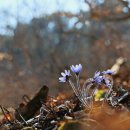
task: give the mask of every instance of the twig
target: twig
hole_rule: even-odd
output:
[[[7,121],[11,124],[13,123],[8,119],[8,118],[4,110],[6,110],[11,118],[10,113],[7,109],[6,109],[0,105],[0,109],[1,107],[2,112],[4,115]]]
[[[22,120],[27,126],[28,124],[20,113],[16,108],[16,111]]]

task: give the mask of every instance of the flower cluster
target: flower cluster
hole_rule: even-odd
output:
[[[111,85],[110,84],[110,82],[106,75],[112,75],[114,72],[112,70],[108,70],[106,71],[101,72],[103,73],[99,72],[101,71],[95,72],[93,79],[93,83],[97,84],[98,85],[102,83],[107,86]],[[102,74],[102,75],[101,76],[101,74]]]
[[[82,65],[80,64],[76,65],[74,65],[70,66],[70,70],[69,70],[65,70],[65,72],[62,72],[61,75],[62,77],[59,78],[59,82],[68,82],[72,88],[74,92],[78,98],[83,104],[83,105],[89,107],[91,103],[92,105],[93,99],[93,97],[96,90],[98,89],[99,85],[103,84],[104,85],[108,87],[109,89],[108,93],[106,95],[106,99],[109,94],[112,88],[113,82],[112,78],[110,78],[111,76],[114,72],[111,70],[107,70],[102,72],[98,71],[96,71],[93,77],[94,78],[90,78],[85,81],[82,87],[80,87],[79,75],[82,70]],[[77,82],[77,86],[75,86],[73,82],[71,80],[71,76],[72,76],[70,71],[71,70],[74,74],[75,73],[76,78]],[[94,85],[96,86],[95,89],[94,88],[92,92],[90,88]]]
[[[71,76],[70,70],[64,70],[66,71],[61,73],[62,77],[59,78],[59,82],[64,82],[68,81]],[[82,69],[82,65],[80,63],[79,65],[75,65],[74,67],[74,65],[70,66],[71,71],[73,72],[77,75],[79,75],[79,73],[80,73]]]

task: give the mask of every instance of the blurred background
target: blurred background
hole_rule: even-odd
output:
[[[50,89],[50,94],[53,95],[70,88],[65,85],[59,83],[58,80],[60,73],[66,68],[73,64],[81,63],[84,67],[84,71],[81,76],[82,78],[86,77],[90,77],[97,70],[102,70],[110,68],[115,62],[117,58],[122,57],[127,58],[128,64],[129,66],[130,62],[130,0],[0,0],[0,104],[7,106],[17,106],[21,99],[24,94],[33,95],[43,84],[47,84]]]

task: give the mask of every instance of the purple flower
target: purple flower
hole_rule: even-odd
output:
[[[106,74],[110,75],[114,73],[115,72],[109,69],[107,71],[103,71],[102,74]]]
[[[59,82],[64,82],[68,81],[71,75],[70,72],[70,70],[64,70],[66,71],[61,73],[62,77],[59,78]]]
[[[96,71],[93,78],[93,82],[97,84],[100,84],[101,83],[103,79],[102,76],[99,75],[101,74],[100,71],[97,72]]]
[[[107,77],[103,77],[102,83],[107,86],[111,85],[110,84],[110,82]]]
[[[81,72],[82,68],[82,65],[80,63],[79,65],[75,65],[74,67],[74,65],[70,66],[72,72],[76,73],[77,75]]]

